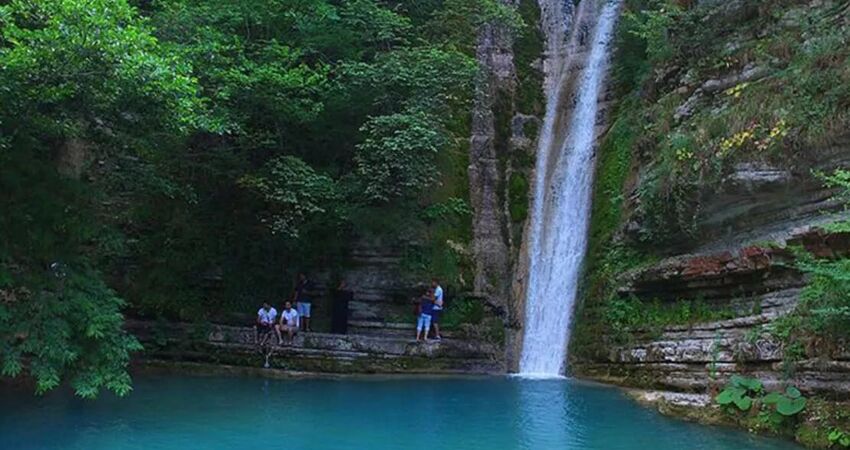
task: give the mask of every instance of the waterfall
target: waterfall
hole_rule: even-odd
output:
[[[598,104],[606,76],[613,32],[620,6],[620,0],[582,0],[574,10],[571,0],[540,0],[544,17],[544,26],[548,25],[546,81],[547,106],[539,140],[535,171],[534,194],[529,232],[529,260],[526,293],[523,344],[519,365],[520,374],[534,376],[560,376],[564,370],[571,323],[582,265],[586,250],[595,157],[594,145],[597,127]]]

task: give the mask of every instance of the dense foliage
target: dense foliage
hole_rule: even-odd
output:
[[[131,387],[125,368],[136,341],[121,330],[125,305],[132,313],[190,320],[255,306],[259,298],[283,296],[295,271],[317,267],[330,270],[344,263],[346,250],[357,240],[384,239],[412,248],[410,266],[440,276],[449,284],[463,284],[461,251],[469,237],[465,153],[473,82],[477,69],[472,53],[477,27],[496,19],[519,29],[522,25],[514,11],[493,0],[461,1],[351,0],[153,0],[14,0],[0,3],[0,251],[0,361],[3,375],[32,374],[42,392],[68,379],[80,395],[91,396],[104,387],[123,395]],[[403,230],[382,222],[405,217]]]

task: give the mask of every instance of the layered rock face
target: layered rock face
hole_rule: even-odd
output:
[[[739,248],[757,242],[781,242],[791,237],[791,233],[801,227],[823,225],[848,216],[841,200],[835,197],[836,190],[825,187],[823,181],[816,178],[812,173],[828,173],[836,168],[850,166],[850,134],[837,139],[832,146],[814,150],[813,156],[789,168],[756,161],[736,164],[730,173],[724,177],[718,190],[707,198],[698,216],[696,225],[700,231],[696,236],[684,236],[667,250],[671,253],[700,253]],[[626,225],[626,233],[634,235],[640,230],[640,223],[633,221]],[[640,179],[632,188],[632,196],[640,187]]]
[[[841,400],[850,399],[850,342],[828,343],[806,338],[799,343],[804,352],[792,366],[787,364],[785,346],[764,329],[777,318],[794,310],[807,280],[795,267],[792,248],[802,248],[818,258],[836,258],[850,256],[850,233],[824,231],[814,226],[798,226],[800,222],[823,223],[843,214],[836,208],[829,192],[810,188],[814,183],[784,173],[778,176],[773,172],[752,178],[768,181],[757,183],[751,178],[747,190],[735,197],[728,193],[717,198],[711,209],[724,217],[709,217],[705,222],[717,224],[705,236],[721,235],[725,238],[693,243],[695,251],[666,258],[650,266],[623,274],[619,279],[619,295],[667,303],[685,300],[699,300],[715,310],[725,309],[735,318],[691,325],[672,326],[655,333],[647,331],[625,344],[619,344],[609,337],[592,355],[585,355],[572,361],[572,370],[579,376],[622,385],[675,391],[704,392],[721,385],[733,374],[746,374],[762,379],[769,390],[791,383],[809,394]],[[728,184],[739,185],[741,177],[729,177]],[[753,214],[754,210],[766,211],[765,215]],[[753,229],[764,231],[754,236]]]
[[[475,291],[489,298],[495,303],[504,306],[508,298],[507,284],[510,268],[508,221],[503,207],[505,175],[503,165],[500,161],[507,151],[503,136],[497,135],[497,115],[513,114],[512,96],[515,89],[516,77],[512,45],[514,37],[510,30],[499,24],[487,24],[480,31],[476,52],[476,57],[483,70],[476,83],[475,104],[473,110],[469,168],[470,198],[473,211],[473,249],[476,267],[474,285]]]
[[[319,333],[297,334],[292,346],[275,347],[268,357],[269,368],[293,372],[348,373],[478,373],[485,374],[502,372],[501,351],[498,347],[487,343],[451,339],[419,345],[408,338],[392,338],[356,335],[336,335]],[[135,335],[146,348],[141,357],[148,362],[168,361],[262,368],[265,364],[267,352],[254,345],[254,328],[212,324],[203,326],[187,324],[140,321],[127,321],[127,329]]]
[[[847,5],[842,2],[800,0],[791,2],[677,2],[684,7],[666,18],[665,39],[671,46],[645,60],[651,69],[634,79],[620,78],[612,129],[604,138],[600,188],[596,190],[595,212],[600,212],[584,294],[582,337],[574,339],[570,370],[579,376],[635,387],[699,393],[714,392],[734,373],[759,377],[769,389],[790,383],[819,398],[850,399],[850,361],[844,335],[782,329],[773,328],[795,323],[788,314],[801,304],[801,293],[809,293],[813,277],[799,270],[800,250],[826,261],[850,257],[850,235],[831,225],[849,219],[845,199],[824,182],[823,174],[850,167],[850,138],[845,125],[831,126],[840,114],[810,115],[808,111],[829,104],[843,105],[849,93],[817,88],[803,96],[809,80],[821,77],[823,85],[840,84],[847,53],[838,46],[818,56],[837,63],[829,68],[810,58],[816,43],[845,38],[848,27]],[[623,38],[618,56],[640,58]],[[620,75],[630,73],[629,59],[622,58],[618,67]],[[657,19],[668,13],[657,9],[645,17]]]
[[[412,333],[414,319],[411,300],[417,293],[417,280],[409,279],[401,266],[403,251],[384,246],[361,243],[352,250],[350,264],[343,276],[355,295],[350,305],[349,328],[351,334],[380,335],[396,335],[403,332],[408,338]],[[418,280],[420,285],[428,280]]]
[[[504,4],[517,9],[528,27],[520,37],[506,24],[493,23],[483,26],[479,33],[475,56],[483,69],[476,81],[475,103],[473,109],[468,168],[471,206],[473,210],[473,238],[472,247],[475,266],[474,293],[501,314],[507,328],[506,339],[507,359],[515,362],[518,354],[518,332],[521,327],[523,310],[519,293],[512,282],[516,273],[521,273],[523,236],[529,199],[527,191],[543,105],[534,99],[542,94],[541,58],[540,14],[536,0],[503,0]]]
[[[788,266],[794,257],[786,248],[750,246],[733,251],[673,257],[649,268],[632,272],[622,280],[621,294],[672,301],[685,298],[700,299],[714,308],[729,308],[736,318],[686,326],[667,327],[659,335],[648,333],[627,344],[613,344],[593,357],[573,362],[573,368],[578,375],[618,384],[681,391],[705,391],[724,382],[732,373],[746,373],[763,380],[769,389],[778,388],[789,382],[808,392],[832,398],[850,399],[850,346],[845,342],[828,345],[812,339],[802,342],[805,354],[792,369],[785,364],[783,344],[762,331],[762,327],[794,309],[805,281],[804,276]],[[831,234],[809,229],[795,231],[785,244],[794,246],[798,245],[821,257],[846,256],[850,251],[850,233]]]

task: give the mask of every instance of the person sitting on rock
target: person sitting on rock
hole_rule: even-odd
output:
[[[278,325],[276,325],[276,330],[278,338],[278,344],[283,345],[282,333],[287,333],[287,344],[291,346],[295,335],[298,332],[300,323],[300,318],[298,313],[292,306],[291,302],[287,301],[280,317],[280,321]]]
[[[276,309],[267,302],[263,302],[262,308],[258,310],[255,329],[255,343],[262,345],[266,343],[273,329],[274,324],[278,314]]]
[[[433,296],[434,292],[433,288],[429,288],[427,292],[420,298],[419,305],[419,316],[417,322],[417,331],[416,340],[417,342],[423,340],[426,342],[428,341],[428,334],[430,330],[434,303],[434,298]]]

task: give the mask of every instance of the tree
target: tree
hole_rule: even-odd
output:
[[[96,217],[95,205],[100,198],[88,183],[61,175],[52,156],[74,142],[78,151],[108,155],[144,155],[155,138],[154,129],[180,134],[204,122],[203,109],[189,66],[165,52],[135,10],[122,0],[59,0],[35,1],[15,0],[0,7],[0,135],[5,146],[0,155],[0,191],[0,290],[0,358],[3,376],[31,375],[37,382],[37,392],[45,392],[67,378],[80,396],[92,397],[103,387],[123,396],[131,387],[126,369],[130,352],[139,349],[137,341],[122,330],[124,302],[106,284],[94,266],[117,235]]]
[[[273,233],[280,234],[288,238],[298,238],[300,233],[300,227],[308,221],[324,214],[331,213],[339,197],[334,181],[327,176],[318,174],[309,166],[298,158],[291,156],[282,156],[267,163],[260,174],[243,176],[240,181],[241,185],[257,193],[268,204],[264,221]]]

